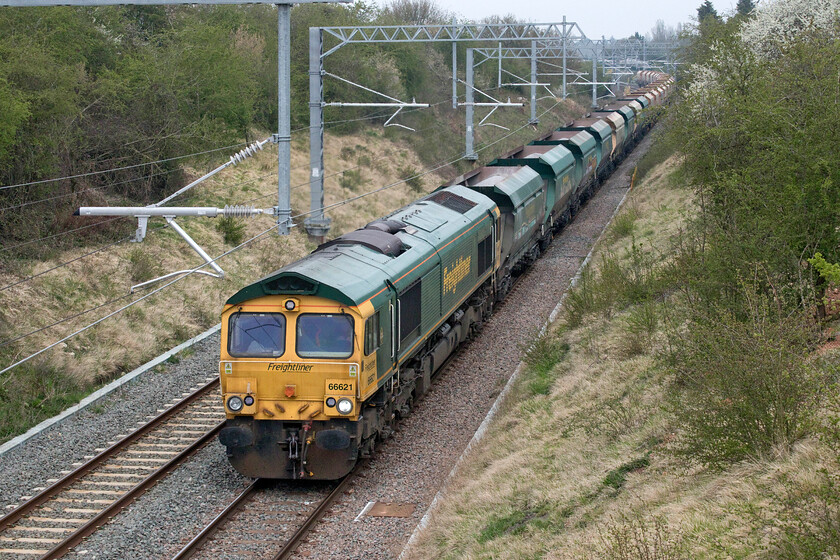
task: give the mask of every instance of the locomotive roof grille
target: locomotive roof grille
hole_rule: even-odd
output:
[[[464,214],[477,205],[478,204],[465,198],[446,190],[442,190],[434,193],[426,199],[429,200],[459,213]]]

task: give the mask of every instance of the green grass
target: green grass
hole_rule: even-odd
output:
[[[626,463],[617,468],[610,471],[603,480],[602,483],[605,486],[616,490],[620,490],[626,482],[626,478],[628,473],[648,467],[650,462],[647,456],[645,456]]]
[[[9,372],[0,384],[0,442],[4,442],[25,431],[32,426],[59,413],[83,398],[91,391],[93,387],[84,387],[60,372],[40,365],[26,363]]]
[[[246,226],[243,220],[230,217],[220,217],[222,218],[217,218],[215,230],[223,235],[224,241],[227,245],[237,246],[243,242],[244,238]]]
[[[568,344],[560,341],[557,337],[552,334],[547,333],[534,339],[532,344],[524,350],[523,360],[528,367],[525,377],[529,394],[534,395],[548,395],[557,376],[556,367],[566,356],[569,352],[570,348]]]
[[[676,153],[676,148],[675,144],[671,142],[662,141],[656,137],[649,150],[640,160],[636,170],[636,182],[642,180],[653,168],[662,163]]]
[[[481,530],[477,538],[478,542],[485,543],[498,538],[513,535],[519,535],[525,532],[531,526],[542,526],[547,522],[551,509],[543,505],[531,508],[517,509],[503,515],[493,515],[486,525]]]
[[[629,208],[616,216],[610,228],[609,237],[612,241],[616,241],[632,235],[636,230],[636,221],[638,218],[638,213],[635,209]]]

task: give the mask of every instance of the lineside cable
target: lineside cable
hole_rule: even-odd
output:
[[[5,247],[0,247],[0,252],[8,251],[42,241],[59,237],[72,233],[115,221],[124,218],[122,217],[114,217],[91,224],[70,230],[46,236],[14,245]]]
[[[140,167],[162,163],[204,155],[220,151],[233,149],[248,144],[245,142],[232,145],[181,156],[177,156],[165,159],[109,169],[55,178],[34,181],[3,186],[0,186],[0,190],[4,190],[27,186],[31,186],[64,180],[80,178],[109,173],[112,172],[133,169]]]
[[[88,325],[47,346],[8,366],[0,371],[0,375],[63,343],[77,335],[86,331],[129,308],[136,304],[149,298],[172,285],[192,275],[196,272],[251,243],[255,242],[277,228],[276,224],[213,259],[204,263],[167,283],[138,298],[124,306],[110,313]]]
[[[145,300],[226,256],[262,238],[277,228],[276,224],[213,259],[204,263],[154,290],[105,316],[36,352],[0,370],[0,375],[63,343],[73,337],[92,328],[111,317],[116,315],[138,303]],[[318,209],[322,211],[345,205],[389,189],[413,179],[424,176],[448,165],[452,165],[461,159],[460,155],[458,158],[425,170],[413,176],[384,186],[374,190]],[[523,130],[530,125],[526,124],[494,141],[480,147],[475,151],[482,151]],[[311,211],[292,216],[293,219],[307,216],[315,211]],[[544,115],[562,103],[562,101],[557,103],[539,115]]]
[[[1,292],[16,286],[27,282],[68,265],[72,263],[101,252],[112,247],[131,239],[133,236],[128,236],[80,256],[77,257],[36,274],[24,278],[13,283],[0,288],[0,292]],[[6,343],[0,343],[1,347]],[[29,335],[24,335],[22,338]]]

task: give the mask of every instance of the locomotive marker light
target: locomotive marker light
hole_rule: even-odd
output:
[[[353,408],[353,404],[351,400],[346,398],[339,399],[336,407],[339,413],[344,415],[348,415],[352,412]]]
[[[227,401],[227,406],[229,410],[235,413],[239,412],[243,409],[244,403],[242,399],[238,396],[231,396]]]
[[[252,406],[254,403],[254,397],[250,395],[248,395],[244,398],[244,402],[246,406]]]
[[[328,397],[326,400],[326,405],[331,408],[335,406],[336,404],[336,399],[333,397]]]

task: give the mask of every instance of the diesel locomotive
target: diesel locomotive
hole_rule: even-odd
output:
[[[225,304],[222,314],[220,377],[227,424],[218,435],[234,468],[246,476],[291,479],[336,479],[348,474],[359,458],[369,455],[377,443],[429,388],[433,377],[462,342],[476,335],[520,272],[534,262],[649,126],[650,119],[641,118],[648,107],[662,104],[674,80],[663,73],[651,72],[639,76],[644,87],[608,106],[470,172],[388,216],[319,246],[313,253],[236,292]]]

